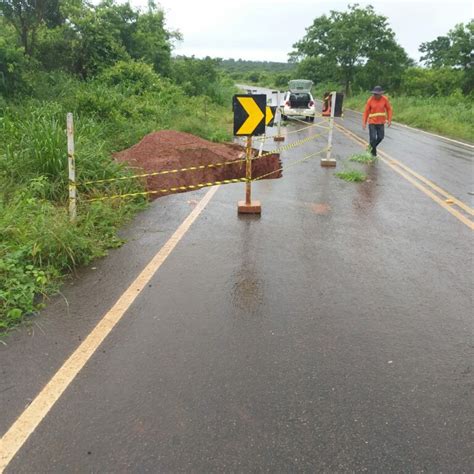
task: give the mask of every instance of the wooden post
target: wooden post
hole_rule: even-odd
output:
[[[76,221],[77,215],[77,207],[76,209],[77,201],[76,189],[75,166],[74,135],[73,114],[68,112],[67,117],[67,144],[68,166],[68,175],[69,179],[68,183],[69,191],[69,215],[71,223]]]
[[[326,158],[321,159],[321,166],[326,167],[336,167],[336,160],[333,158],[331,158],[334,121],[334,117],[336,102],[336,91],[333,91],[331,97],[331,114],[329,120],[329,128],[327,149],[327,153]]]
[[[245,202],[247,206],[251,204],[251,181],[252,175],[251,170],[252,162],[251,164],[252,154],[252,136],[247,137],[246,154],[246,180],[247,178],[246,185],[246,200]]]
[[[252,136],[247,136],[246,153],[246,190],[245,201],[238,201],[238,213],[257,214],[261,214],[261,205],[259,201],[252,201],[251,196],[252,163],[253,152],[252,151]]]

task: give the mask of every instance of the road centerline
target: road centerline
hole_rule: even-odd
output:
[[[474,214],[471,208],[450,194],[421,175],[399,161],[393,158],[385,152],[380,151],[380,159],[392,169],[426,195],[446,210],[472,230],[474,230],[474,222],[468,218],[459,211],[455,209],[433,193],[429,188],[437,192],[450,200],[460,208],[470,215]],[[366,141],[355,134],[340,124],[335,124],[337,129],[357,143],[362,146],[369,145]],[[418,179],[420,182],[416,181],[414,178]]]

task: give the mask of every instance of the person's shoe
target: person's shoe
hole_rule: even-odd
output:
[[[372,148],[371,151],[371,155],[375,157],[377,156],[377,152],[375,148]]]

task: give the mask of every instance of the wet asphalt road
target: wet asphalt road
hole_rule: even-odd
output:
[[[243,184],[222,187],[122,319],[11,462],[8,473],[127,472],[473,472],[472,333],[472,232],[468,227],[382,162],[369,166],[359,165],[370,177],[364,184],[347,183],[334,176],[334,170],[321,168],[317,158],[286,170],[282,179],[254,183],[253,195],[263,203],[262,217],[237,217],[236,202],[244,196]],[[161,246],[203,195],[203,191],[159,198],[124,231],[129,243],[97,263],[64,288],[64,297],[55,298],[34,324],[10,335],[0,347],[0,435],[6,430]],[[467,192],[472,189],[472,149],[394,125],[381,148],[468,204]],[[360,146],[341,133],[335,131],[334,150],[339,169]],[[282,154],[284,165],[324,147],[323,138]],[[363,137],[357,115],[348,113],[343,124]],[[293,122],[284,128],[285,133],[303,126]],[[307,129],[284,143],[313,133]]]

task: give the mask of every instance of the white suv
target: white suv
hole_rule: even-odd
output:
[[[290,117],[303,117],[309,121],[314,121],[315,115],[315,103],[310,91],[313,84],[313,82],[309,80],[301,80],[293,80],[289,81],[289,89],[284,95],[281,113],[281,119],[286,120]]]

